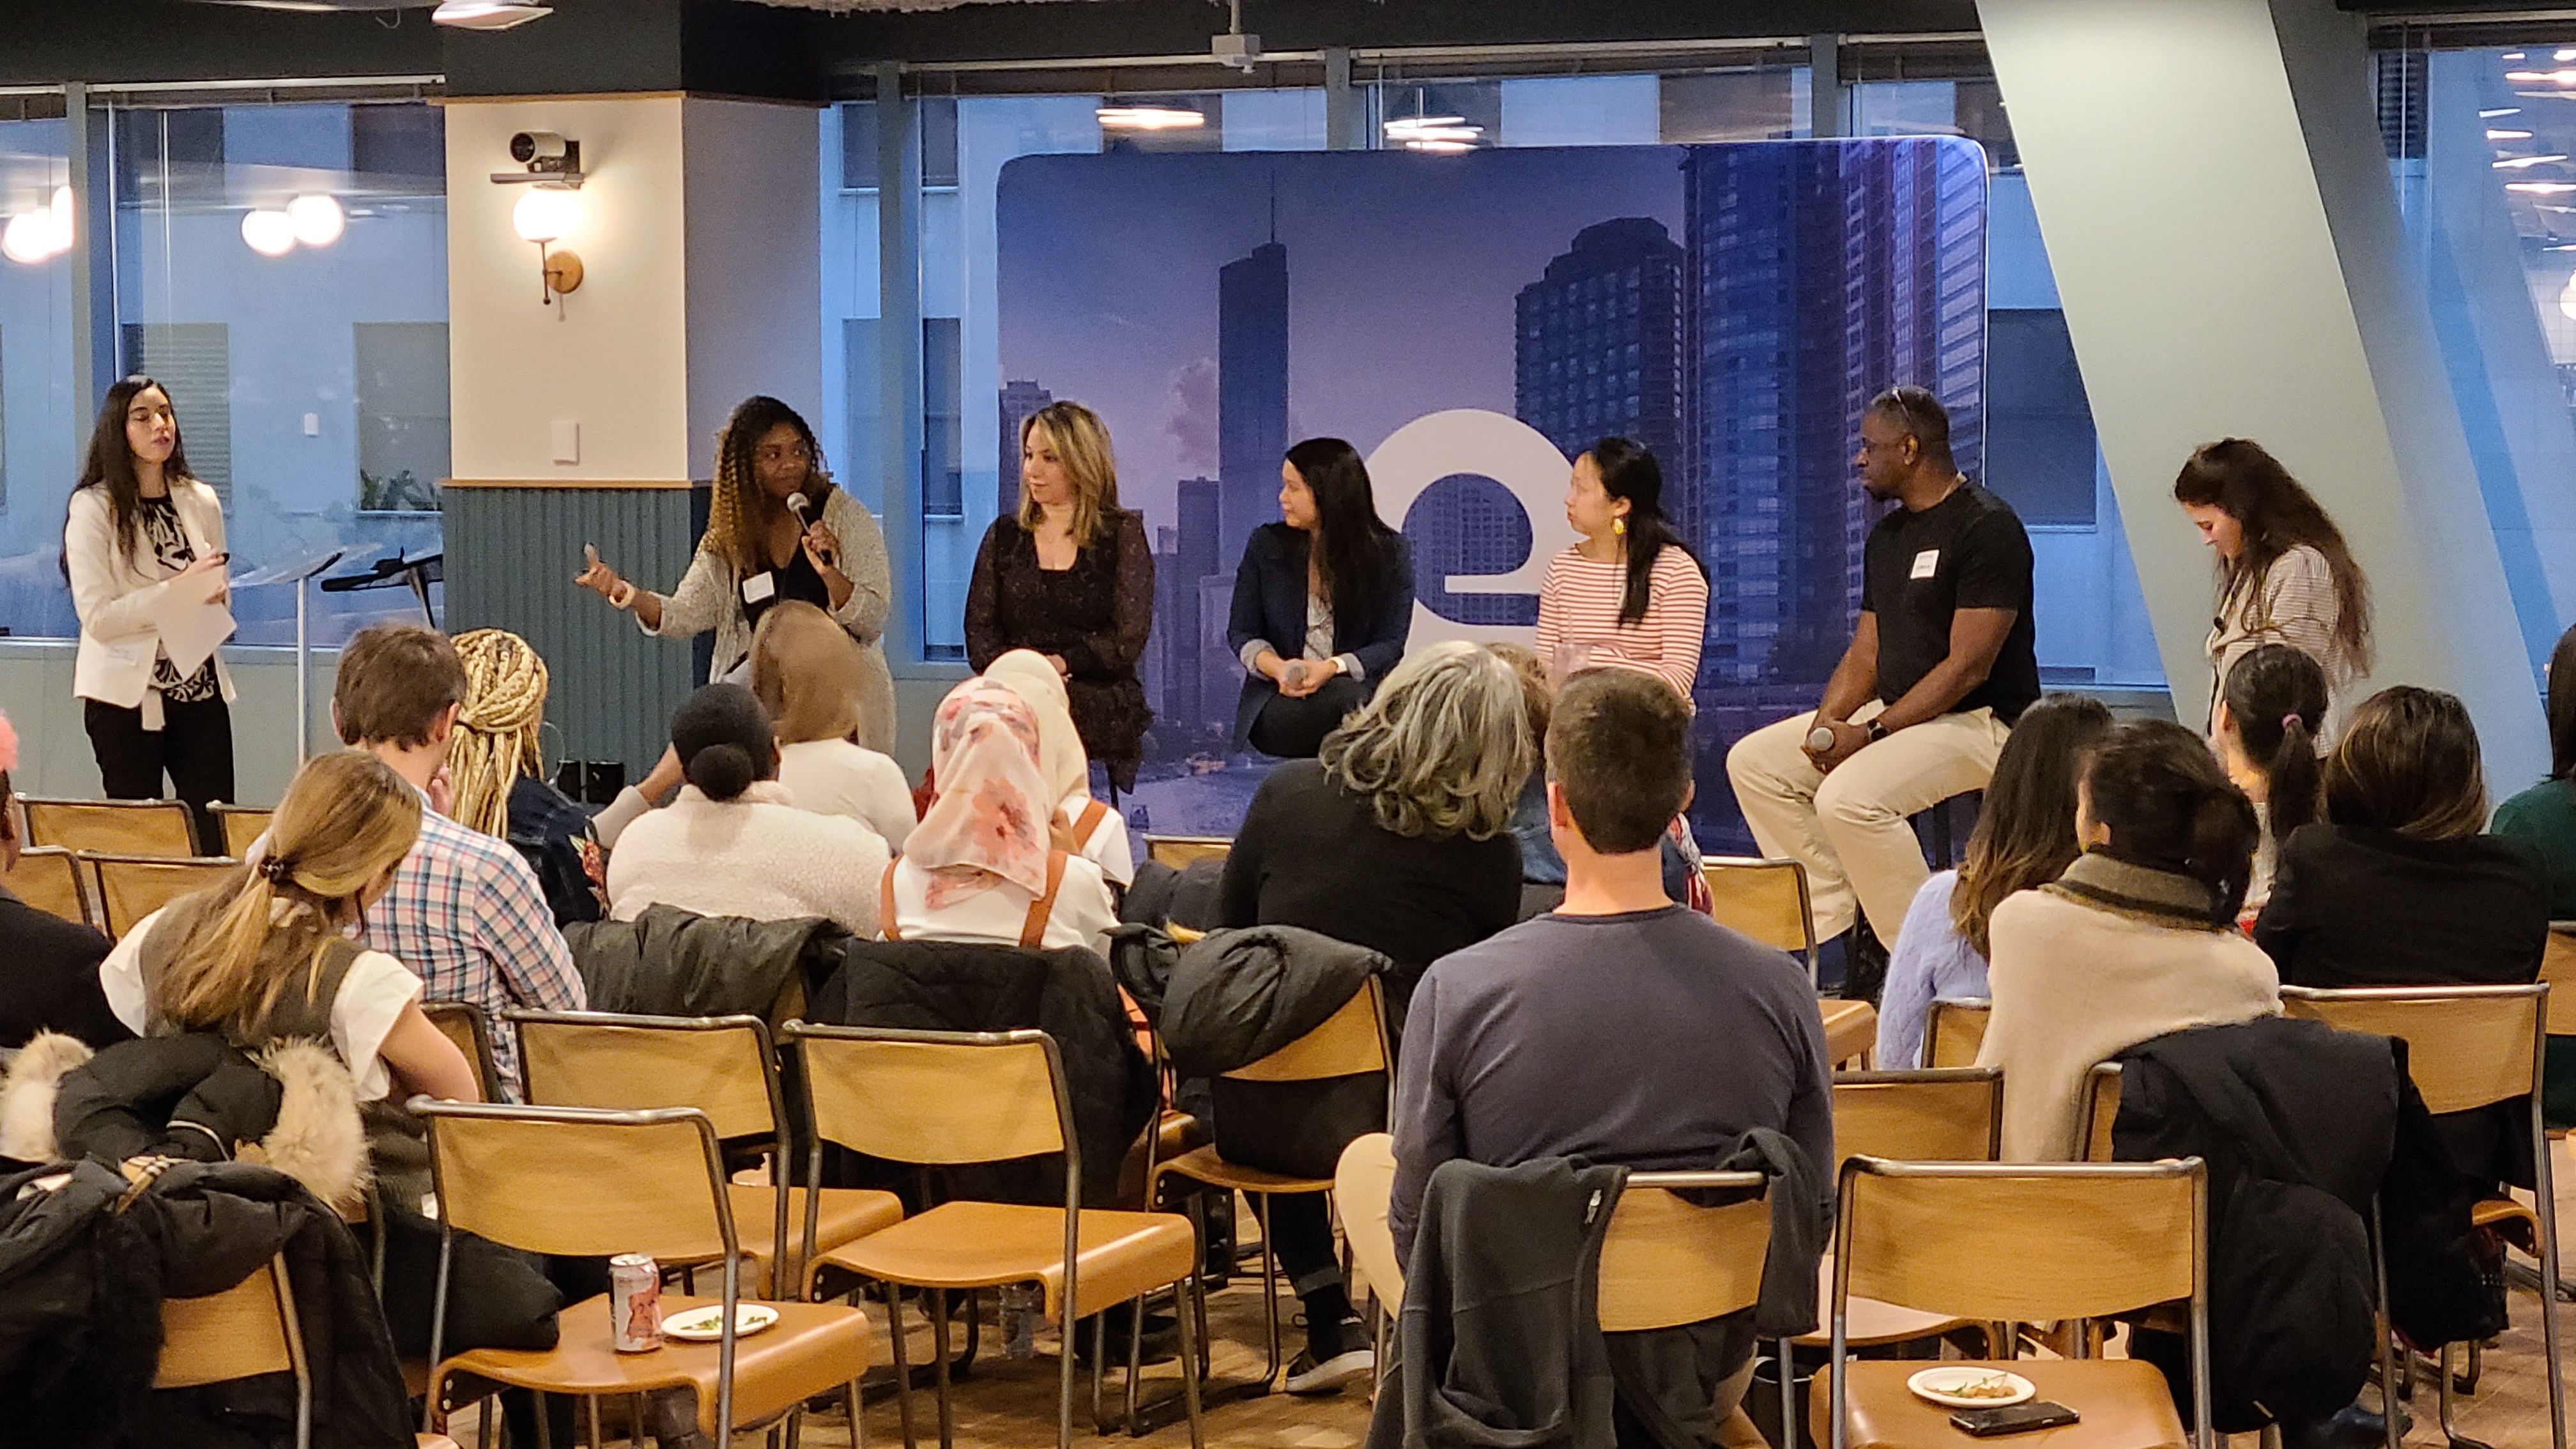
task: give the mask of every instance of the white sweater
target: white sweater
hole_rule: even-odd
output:
[[[797,808],[816,813],[856,819],[880,834],[891,851],[899,853],[916,821],[910,788],[900,765],[886,755],[844,740],[815,740],[782,746],[778,779]]]
[[[2238,932],[2159,924],[2042,889],[2012,894],[1995,909],[1990,924],[1989,988],[1993,1009],[1977,1065],[2001,1067],[2004,1087],[2003,1159],[2020,1163],[2074,1160],[2082,1095],[2091,1068],[2139,1042],[2185,1028],[2249,1020],[2280,1011],[2277,972],[2266,953]]]
[[[700,914],[770,920],[825,916],[865,939],[877,935],[880,880],[891,859],[887,845],[874,831],[852,819],[810,813],[787,804],[787,791],[772,780],[753,784],[737,801],[713,802],[694,786],[683,787],[673,805],[649,813],[624,829],[610,858],[607,879],[612,918],[632,921],[651,905],[666,904]]]

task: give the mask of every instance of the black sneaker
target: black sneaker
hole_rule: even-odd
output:
[[[1288,1366],[1284,1388],[1290,1395],[1321,1395],[1334,1393],[1353,1378],[1373,1374],[1376,1360],[1365,1325],[1354,1316],[1335,1324],[1310,1332],[1308,1345]]]

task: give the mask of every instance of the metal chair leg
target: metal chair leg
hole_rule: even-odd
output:
[[[1195,1369],[1197,1344],[1192,1313],[1182,1312],[1175,1315],[1183,1338],[1180,1355],[1183,1374],[1183,1391],[1189,1425],[1192,1449],[1204,1449],[1203,1408],[1199,1377]],[[1194,1271],[1190,1280],[1193,1290],[1200,1290],[1198,1275]]]
[[[2399,1382],[2394,1340],[2395,1329],[2390,1312],[2385,1249],[2384,1227],[2380,1199],[2374,1194],[2371,1212],[2371,1236],[2377,1312],[2375,1328],[2379,1361],[2386,1449],[2401,1449]]]
[[[952,1404],[948,1357],[949,1340],[947,1298],[944,1290],[933,1288],[924,1290],[930,1302],[934,1332],[934,1361],[941,1449],[954,1449]]]
[[[2452,1345],[2446,1343],[2440,1347],[2437,1369],[2439,1423],[2451,1449],[2493,1449],[2481,1441],[2468,1438],[2457,1430],[2454,1418],[2455,1385],[2451,1368]]]
[[[1142,1327],[1151,1297],[1150,1293],[1140,1296],[1130,1304],[1130,1330],[1124,1390],[1123,1421],[1130,1438],[1141,1435],[1139,1403],[1141,1368]],[[1177,1286],[1175,1292],[1176,1319],[1180,1317]]]
[[[1103,1437],[1109,1433],[1105,1404],[1106,1357],[1105,1345],[1106,1315],[1100,1313],[1089,1320],[1092,1346],[1091,1359],[1091,1411],[1095,1432]]]
[[[1264,1384],[1276,1384],[1283,1369],[1281,1336],[1278,1322],[1277,1271],[1270,1196],[1265,1193],[1252,1195],[1262,1233],[1262,1256],[1266,1358]]]
[[[630,1413],[628,1443],[631,1449],[641,1449],[645,1442],[646,1400],[641,1391],[628,1396]]]
[[[849,1424],[852,1449],[865,1449],[866,1439],[862,1413],[863,1403],[858,1380],[853,1380],[844,1387],[845,1406]]]
[[[605,1440],[602,1432],[598,1396],[587,1394],[584,1398],[587,1423],[587,1442],[591,1449],[605,1449]]]
[[[1785,1336],[1778,1340],[1777,1370],[1782,1435],[1778,1449],[1798,1449],[1799,1439],[1795,1397],[1794,1350],[1791,1338]]]
[[[910,1396],[912,1375],[909,1365],[901,1307],[901,1288],[889,1282],[886,1293],[889,1316],[889,1337],[894,1370],[899,1419],[906,1449],[918,1449]]]

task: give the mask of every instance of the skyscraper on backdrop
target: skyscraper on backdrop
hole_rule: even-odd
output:
[[[1021,434],[1027,420],[1055,400],[1051,391],[1030,380],[1008,380],[999,395],[999,430],[997,516],[1009,516],[1017,512],[1021,494]]]
[[[1686,538],[1698,535],[1693,498],[1681,485],[1681,283],[1686,253],[1660,222],[1648,217],[1622,217],[1589,225],[1516,296],[1515,413],[1572,459],[1604,436],[1626,436],[1646,446],[1669,471],[1665,508]]]
[[[1250,533],[1260,523],[1276,519],[1280,463],[1287,447],[1289,341],[1287,251],[1275,238],[1219,269],[1219,478],[1223,487],[1218,554],[1228,569],[1239,556]]]

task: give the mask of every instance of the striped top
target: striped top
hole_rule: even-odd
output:
[[[1536,650],[1555,678],[1595,665],[1619,665],[1646,670],[1663,678],[1687,699],[1697,672],[1706,625],[1710,588],[1696,563],[1679,547],[1668,546],[1658,554],[1651,575],[1647,612],[1636,624],[1622,625],[1618,618],[1627,580],[1625,562],[1594,562],[1570,547],[1551,560],[1540,594]]]
[[[2330,739],[2340,735],[2340,721],[2349,711],[2345,696],[2357,673],[2334,639],[2340,610],[2331,568],[2320,550],[2302,543],[2287,550],[2260,575],[2241,581],[2225,595],[2204,646],[2212,669],[2210,729],[2214,729],[2215,706],[2229,671],[2242,656],[2267,643],[2285,644],[2309,655],[2323,667],[2329,686],[2329,707],[2325,735]]]

